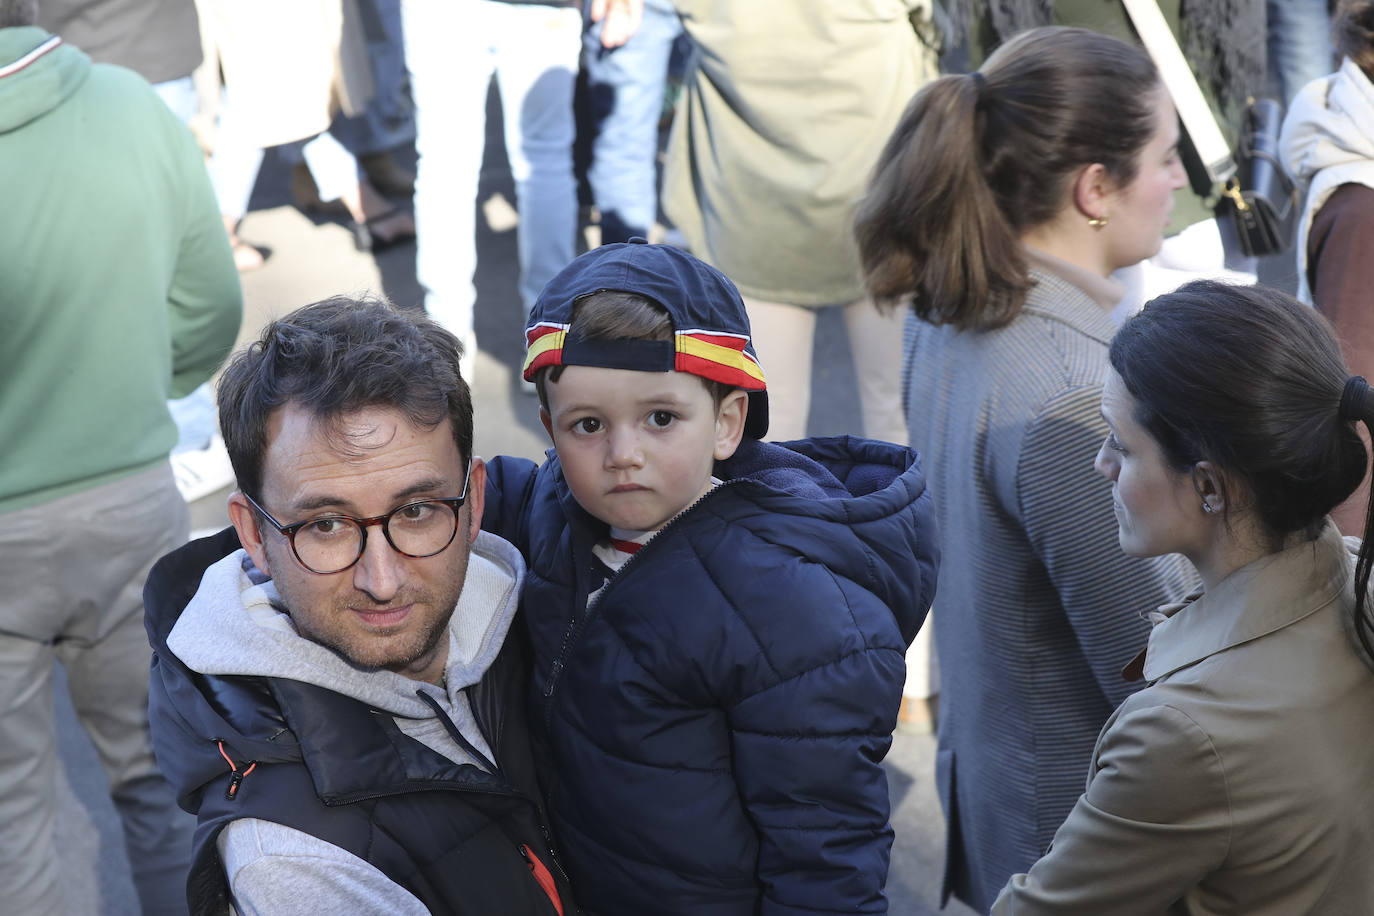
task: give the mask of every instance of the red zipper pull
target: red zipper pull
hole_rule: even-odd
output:
[[[244,778],[256,768],[258,762],[254,761],[241,771],[224,749],[224,741],[218,740],[217,745],[222,756],[230,766],[231,772],[231,778],[225,793],[225,798],[231,801],[235,799]]]

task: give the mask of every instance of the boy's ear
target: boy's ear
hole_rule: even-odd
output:
[[[742,389],[734,389],[724,397],[716,414],[716,432],[715,447],[713,453],[715,460],[725,460],[733,455],[743,436],[748,407],[748,394]]]
[[[541,406],[540,411],[540,419],[549,437],[551,445],[554,444],[553,437],[551,417],[546,407]]]

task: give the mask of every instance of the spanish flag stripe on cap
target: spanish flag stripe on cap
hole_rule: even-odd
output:
[[[559,324],[547,322],[540,322],[526,329],[527,346],[537,339],[543,336],[560,332],[564,332],[570,327],[566,324]]]
[[[731,337],[727,346],[704,339],[707,335],[678,334],[678,369],[725,383],[753,390],[759,390],[765,387],[764,374],[760,366],[742,349],[747,340]]]
[[[697,329],[686,329],[677,332],[679,337],[688,337],[741,351],[750,343],[748,335],[735,334]]]
[[[529,333],[529,343],[522,373],[527,373],[534,367],[535,361],[539,361],[539,366],[560,364],[562,350],[567,331],[557,328],[532,328]]]

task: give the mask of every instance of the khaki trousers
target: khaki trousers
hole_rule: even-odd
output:
[[[186,541],[190,515],[165,464],[86,491],[0,515],[0,774],[0,911],[31,916],[65,913],[59,884],[66,864],[53,844],[58,770],[52,684],[54,660],[63,663],[77,717],[93,743],[109,780],[111,797],[120,816],[133,875],[144,913],[186,913],[185,884],[195,819],[177,808],[173,791],[156,767],[149,734],[147,708],[151,652],[143,625],[142,583],[155,559]]]

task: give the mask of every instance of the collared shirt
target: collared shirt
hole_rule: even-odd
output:
[[[1096,274],[1084,268],[1024,244],[1028,264],[1032,269],[1052,274],[1075,286],[1105,310],[1110,311],[1121,301],[1126,291],[1124,286],[1113,279]]]

